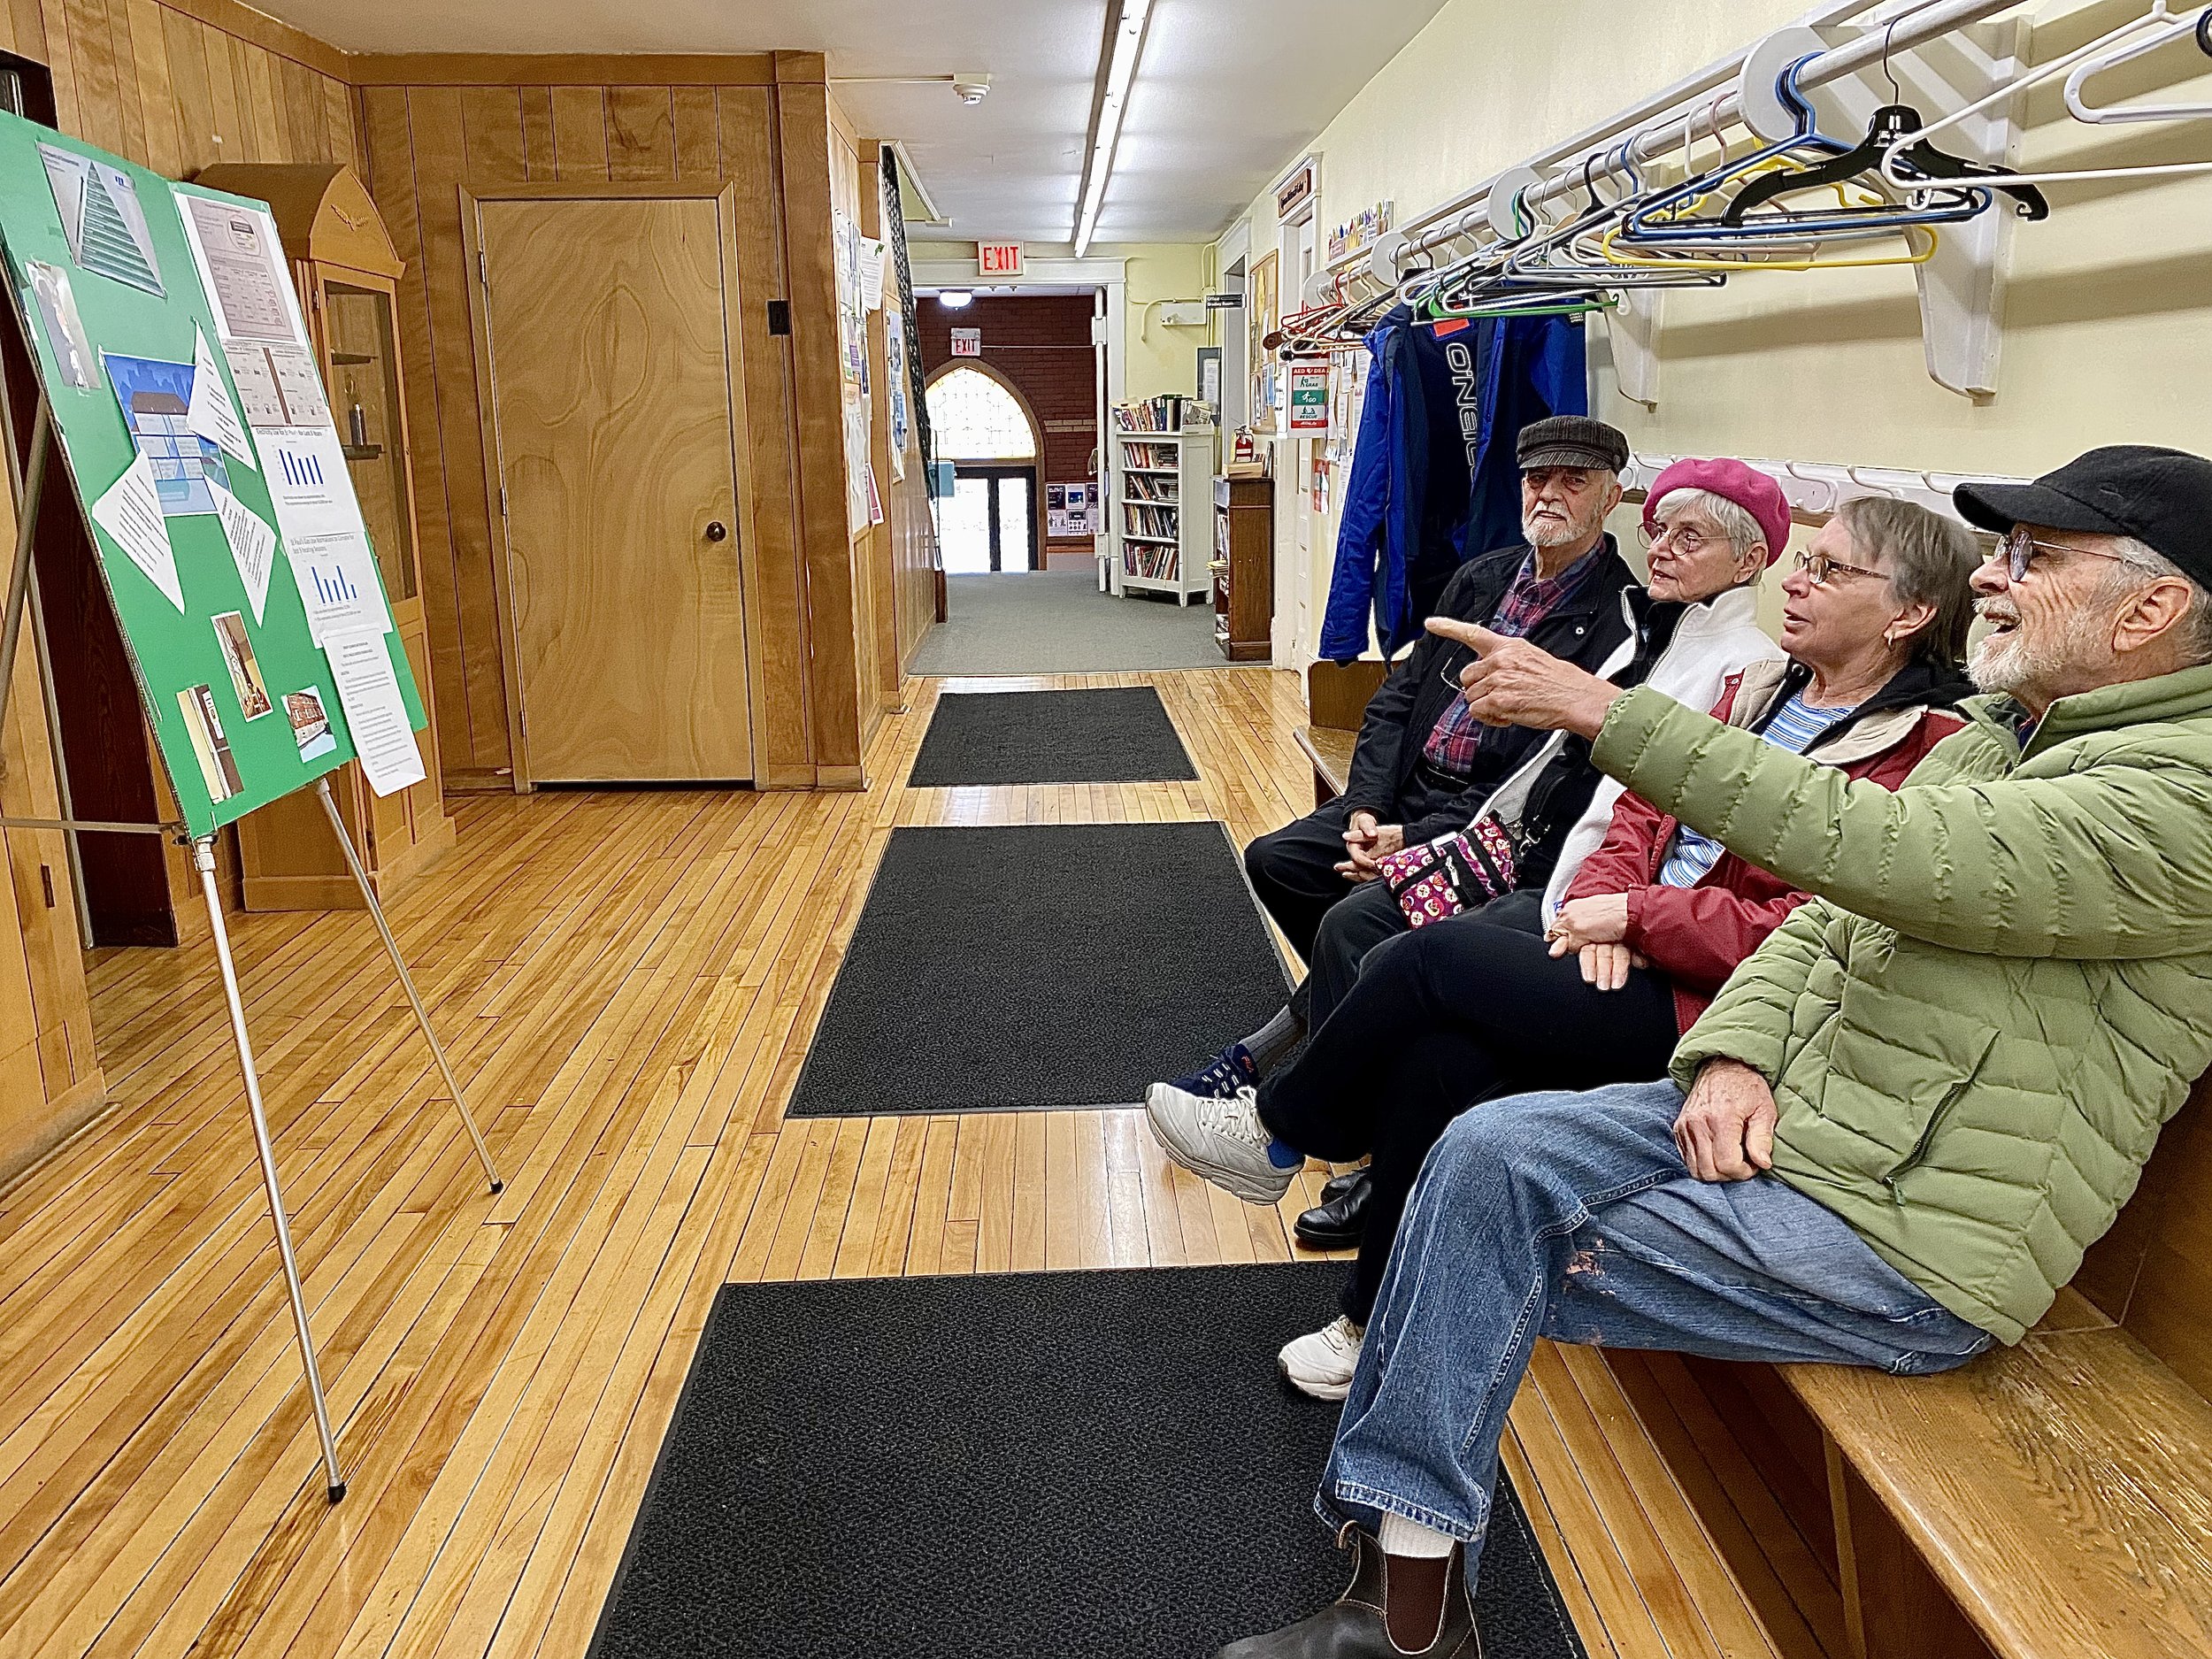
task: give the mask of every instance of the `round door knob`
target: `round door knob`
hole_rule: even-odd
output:
[[[711,541],[719,542],[727,537],[728,532],[725,524],[718,520],[710,520],[704,530],[707,539]]]

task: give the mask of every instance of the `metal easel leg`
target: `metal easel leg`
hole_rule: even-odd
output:
[[[401,952],[357,853],[334,801],[326,775],[317,780],[315,788],[414,1013],[417,1023],[432,1052],[457,1110],[471,1139],[493,1194],[503,1191],[503,1182],[495,1167],[488,1147],[466,1104],[464,1094],[415,987]]]
[[[42,392],[35,414],[30,452],[18,504],[18,534],[0,634],[0,712],[5,709],[29,589],[34,544],[51,427],[50,408]]]
[[[247,1095],[247,1100],[306,1380],[326,1471],[329,1501],[335,1504],[346,1493],[312,1342],[307,1310],[281,1197],[278,1175],[215,875],[213,837],[196,837],[191,843],[195,864],[199,873]]]

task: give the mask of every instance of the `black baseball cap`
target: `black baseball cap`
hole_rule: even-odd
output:
[[[1970,483],[1955,488],[1954,503],[1969,523],[2001,534],[2020,524],[2070,532],[2134,536],[2201,584],[2212,588],[2212,460],[2177,449],[2140,444],[2098,448],[2025,485]]]
[[[1517,438],[1517,462],[1523,472],[1551,467],[1583,468],[1618,472],[1624,468],[1630,454],[1629,442],[1623,433],[1606,422],[1585,416],[1559,416],[1541,419],[1521,428]]]

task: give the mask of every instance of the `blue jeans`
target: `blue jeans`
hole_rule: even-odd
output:
[[[1580,1344],[1679,1351],[1727,1360],[1843,1363],[1911,1375],[1948,1371],[1984,1350],[1994,1339],[1933,1301],[1884,1262],[1834,1213],[1770,1174],[1739,1183],[1702,1183],[1687,1172],[1671,1136],[1683,1093],[1665,1079],[1574,1093],[1528,1093],[1478,1104],[1453,1123],[1426,1159],[1397,1235],[1316,1505],[1325,1522],[1376,1529],[1385,1510],[1464,1541],[1471,1580],[1490,1515],[1500,1439],[1537,1336]]]

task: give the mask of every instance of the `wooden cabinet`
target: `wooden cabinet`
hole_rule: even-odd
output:
[[[396,283],[404,268],[365,188],[350,168],[340,165],[238,165],[205,168],[196,182],[270,203],[316,347],[357,497],[374,549],[395,621],[426,710],[434,708],[396,320]],[[261,808],[237,826],[241,889],[248,910],[358,908],[362,902],[313,793],[303,792]],[[387,901],[417,872],[452,846],[456,832],[444,810],[434,712],[419,739],[426,775],[423,781],[388,797],[375,796],[353,763],[332,776],[333,789],[380,900]]]
[[[1214,479],[1216,544],[1212,565],[1216,641],[1225,657],[1232,662],[1266,661],[1271,654],[1273,544],[1272,534],[1273,484],[1269,479]]]

